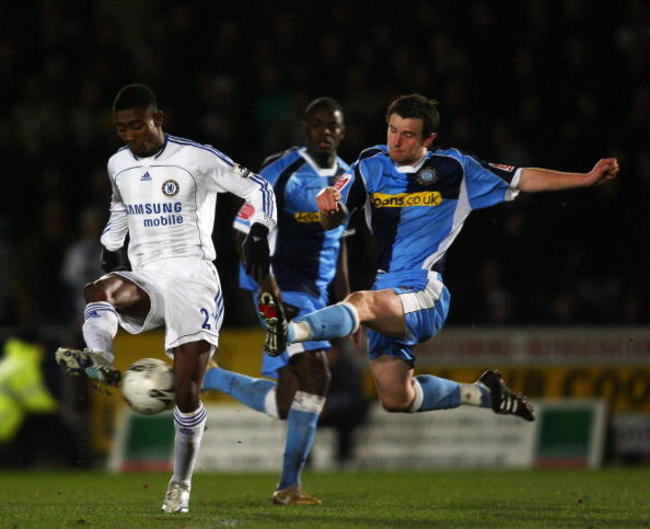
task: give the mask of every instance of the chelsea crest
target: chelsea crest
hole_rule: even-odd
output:
[[[170,197],[174,196],[178,193],[179,189],[178,183],[175,180],[169,179],[162,184],[162,191],[165,196]]]

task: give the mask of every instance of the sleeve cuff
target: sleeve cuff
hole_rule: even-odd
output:
[[[509,185],[509,189],[506,192],[505,197],[505,201],[512,201],[519,195],[520,191],[518,187],[521,178],[522,168],[518,168],[515,173]]]
[[[271,218],[267,217],[254,217],[249,220],[249,228],[255,223],[261,224],[268,228],[269,233],[274,229],[276,225],[276,221]]]
[[[236,216],[233,222],[233,228],[237,231],[247,234],[250,230],[251,223],[247,220],[244,220]]]

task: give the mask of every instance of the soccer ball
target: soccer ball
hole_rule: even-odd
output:
[[[174,374],[172,368],[164,361],[154,358],[143,358],[129,366],[122,379],[122,390],[123,398],[134,411],[141,414],[150,415],[159,413],[173,406],[175,394],[174,387]]]

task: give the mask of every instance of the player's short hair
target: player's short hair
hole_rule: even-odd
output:
[[[304,115],[305,119],[313,112],[321,108],[333,112],[340,111],[343,118],[344,114],[342,106],[334,99],[330,97],[320,97],[315,99],[308,104],[305,110]]]
[[[158,105],[156,97],[152,90],[146,86],[141,84],[130,84],[121,88],[118,92],[113,103],[113,112],[140,107],[153,110],[158,110]]]
[[[438,130],[440,119],[438,108],[438,101],[433,99],[429,99],[419,94],[415,93],[413,94],[403,95],[395,99],[389,104],[386,116],[386,122],[388,123],[392,114],[395,113],[405,119],[414,118],[422,119],[423,123],[423,136],[426,137]]]

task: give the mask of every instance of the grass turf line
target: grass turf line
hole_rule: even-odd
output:
[[[650,467],[609,469],[598,471],[556,470],[514,471],[466,470],[403,472],[385,472],[375,471],[306,473],[305,490],[325,501],[322,506],[277,507],[269,501],[278,476],[271,473],[196,473],[194,481],[189,513],[184,515],[162,515],[160,509],[168,476],[163,474],[138,474],[116,475],[99,472],[1,472],[0,477],[0,529],[71,528],[124,529],[212,529],[224,527],[275,529],[403,528],[558,529],[570,528],[593,529],[637,529],[650,527]]]

